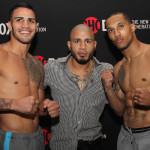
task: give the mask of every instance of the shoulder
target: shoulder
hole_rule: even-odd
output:
[[[0,56],[1,60],[6,59],[7,55],[8,57],[8,53],[5,49],[5,46],[4,45],[6,44],[0,44]]]
[[[125,60],[125,58],[124,58],[115,65],[113,71],[114,69],[114,73],[115,75],[119,73],[118,72],[123,65],[123,63]]]
[[[100,62],[100,66],[102,67],[102,70],[113,69],[113,65],[109,63],[105,62]]]
[[[36,64],[43,66],[42,62],[37,58],[33,56],[29,53],[27,55],[28,59],[29,58]]]
[[[29,53],[28,52],[27,57],[30,58],[26,60],[31,62],[29,63],[33,63],[33,64],[39,71],[41,71],[39,70],[44,71],[44,67],[41,61],[37,58],[33,56]]]
[[[54,65],[56,62],[57,61],[53,58],[49,58],[47,62],[44,67],[44,69],[47,69],[51,67],[51,66],[55,66]]]
[[[67,57],[63,57],[55,59],[53,58],[49,58],[48,61],[44,67],[46,69],[50,68],[48,69],[53,68],[63,68],[67,61]]]

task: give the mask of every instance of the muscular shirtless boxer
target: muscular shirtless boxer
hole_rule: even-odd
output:
[[[102,79],[105,90],[108,97],[109,103],[118,115],[123,116],[124,120],[124,124],[121,129],[118,139],[118,147],[117,145],[118,150],[148,150],[150,147],[150,141],[149,143],[150,135],[150,68],[149,70],[150,64],[150,45],[142,43],[136,38],[135,31],[135,25],[131,23],[131,22],[127,14],[122,12],[114,12],[107,18],[106,22],[106,26],[110,40],[112,40],[113,44],[121,51],[124,56],[122,60],[115,65],[113,70],[107,70],[102,73]],[[112,84],[116,85],[114,90]]]
[[[44,144],[43,135],[42,131],[38,125],[38,116],[39,112],[42,114],[46,114],[43,108],[48,108],[49,115],[52,117],[56,117],[59,113],[59,107],[57,102],[55,101],[46,100],[44,105],[44,107],[42,103],[44,99],[43,83],[44,79],[44,69],[42,63],[37,59],[30,54],[28,52],[32,40],[37,30],[36,18],[35,13],[32,7],[24,2],[13,7],[10,12],[10,22],[9,20],[8,25],[10,32],[10,41],[4,44],[0,44],[0,108],[0,149],[3,150],[44,150]],[[39,104],[41,109],[39,110]]]

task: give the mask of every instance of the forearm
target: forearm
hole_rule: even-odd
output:
[[[115,112],[118,116],[123,116],[125,109],[124,102],[119,99],[116,94],[114,90],[112,89],[114,88],[108,88],[110,89],[105,88],[105,91],[107,96],[108,102],[111,107]]]
[[[0,98],[0,111],[6,111],[13,110],[14,104],[14,99],[8,98]]]

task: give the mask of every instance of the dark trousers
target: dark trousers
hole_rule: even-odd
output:
[[[86,141],[80,140],[78,141],[78,145],[77,150],[106,150],[104,148],[104,144],[103,144],[105,141],[105,139],[104,139],[101,137],[93,141]]]

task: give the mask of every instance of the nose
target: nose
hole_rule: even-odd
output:
[[[117,28],[114,32],[115,37],[116,37],[120,36],[120,32]]]
[[[22,23],[22,27],[28,27],[29,25],[29,24],[28,20],[24,20]]]
[[[85,42],[83,40],[80,44],[80,48],[83,49],[85,49]]]

